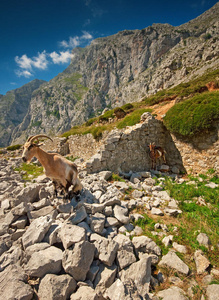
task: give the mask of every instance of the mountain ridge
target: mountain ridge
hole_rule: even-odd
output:
[[[219,31],[219,2],[217,4],[200,16],[195,19],[176,27],[169,24],[156,24],[140,30],[126,30],[110,36],[93,40],[90,45],[84,48],[76,48],[72,50],[73,57],[69,66],[61,73],[34,92],[27,112],[22,122],[12,131],[10,142],[17,143],[23,142],[27,135],[36,134],[40,132],[51,135],[60,134],[68,130],[75,125],[82,124],[90,118],[101,114],[105,108],[114,108],[129,102],[136,102],[146,96],[152,95],[161,90],[169,88],[203,74],[209,70],[217,69],[219,65],[218,54],[219,44],[217,32]]]
[[[4,95],[0,95],[0,146],[6,145],[10,143],[11,134],[17,125],[21,123],[28,110],[29,104],[31,100],[32,93],[37,89],[38,89],[40,85],[46,82],[46,81],[36,79],[19,88],[9,91]]]

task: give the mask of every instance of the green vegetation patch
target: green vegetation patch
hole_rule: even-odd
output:
[[[117,174],[113,173],[110,179],[108,180],[115,181],[124,182],[126,181]]]
[[[76,126],[72,127],[69,131],[61,135],[64,137],[69,137],[71,135],[76,135],[76,134],[80,135],[84,135],[89,133],[92,134],[95,139],[97,139],[102,137],[102,133],[106,130],[107,130],[107,125],[99,126],[92,125],[88,127],[85,125],[81,125],[83,126]]]
[[[35,178],[43,174],[43,167],[38,165],[34,163],[26,164],[28,163],[23,163],[19,168],[15,168],[15,171],[18,171],[24,173],[23,178],[26,181],[30,181]]]
[[[162,251],[162,255],[164,255],[168,253],[168,248],[163,245],[165,244],[163,244],[158,236],[155,236],[150,232],[154,231],[154,226],[157,222],[153,219],[148,216],[147,214],[143,214],[143,218],[139,218],[137,222],[136,220],[134,223],[135,226],[138,226],[142,228],[143,232],[143,234],[150,238],[160,247]]]
[[[200,93],[200,91],[207,90],[206,84],[210,82],[214,82],[215,86],[219,86],[219,69],[212,71],[205,74],[195,79],[185,83],[182,83],[173,88],[166,90],[165,89],[151,96],[144,99],[145,104],[149,105],[153,105],[161,102],[173,99],[176,97],[186,97]]]
[[[112,118],[116,117],[114,115],[114,109],[107,111],[102,115],[98,117],[97,116],[97,121],[98,123],[103,121],[107,121],[111,118]]]
[[[132,126],[140,122],[141,115],[145,112],[153,112],[151,111],[153,110],[149,109],[140,108],[135,110],[131,113],[130,114],[125,116],[124,119],[123,119],[117,124],[117,128],[120,129],[125,128],[127,126]]]
[[[15,144],[17,145],[12,145],[7,147],[8,152],[9,151],[13,151],[21,148],[23,146],[19,144]]]
[[[208,183],[213,182],[218,179],[217,175],[208,174],[203,174],[198,177],[191,178],[195,184],[188,184],[185,182],[181,184],[176,183],[166,177],[165,186],[169,192],[170,196],[179,201],[179,206],[183,213],[178,218],[180,225],[178,228],[178,235],[174,237],[174,240],[180,244],[187,245],[190,249],[190,251],[200,249],[207,254],[212,264],[218,263],[219,250],[217,246],[219,233],[219,187],[211,188],[205,185]],[[210,251],[205,247],[200,245],[196,239],[199,232],[206,233],[210,239],[213,247]],[[171,231],[170,226],[169,229]]]
[[[194,135],[198,132],[211,128],[214,121],[219,119],[219,91],[214,91],[216,92],[211,92],[199,94],[189,99],[174,105],[167,113],[164,119],[164,123],[168,130],[175,133],[178,133],[184,136]]]
[[[72,162],[73,162],[79,158],[80,157],[67,156],[66,155],[66,159],[67,159]]]
[[[80,80],[82,77],[82,75],[81,74],[77,72],[70,76],[71,77],[64,78],[64,80],[66,83],[70,83],[75,89],[74,94],[76,98],[78,101],[81,100],[82,96],[88,91],[88,88],[82,85],[80,81]]]

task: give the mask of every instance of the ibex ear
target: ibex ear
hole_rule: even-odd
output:
[[[45,143],[41,143],[36,145],[39,147],[45,145],[43,144]]]

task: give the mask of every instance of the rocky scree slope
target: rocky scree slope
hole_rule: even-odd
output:
[[[180,245],[174,241],[178,233],[177,227],[170,233],[165,222],[155,224],[152,233],[162,239],[162,244],[168,249],[165,254],[153,239],[143,235],[143,229],[135,224],[145,218],[134,209],[141,208],[148,214],[166,219],[173,218],[182,213],[178,206],[178,201],[171,198],[163,188],[164,174],[159,173],[161,178],[157,178],[156,173],[146,172],[123,174],[127,178],[123,181],[109,181],[112,175],[110,170],[88,175],[85,171],[80,171],[80,177],[84,187],[83,191],[77,198],[73,198],[69,203],[64,203],[61,197],[54,198],[52,184],[45,176],[37,177],[34,181],[24,182],[20,173],[15,170],[20,164],[19,152],[12,153],[11,157],[6,153],[1,158],[0,191],[0,293],[2,298],[9,299],[39,299],[43,300],[66,299],[118,300],[145,299],[179,299],[186,300],[195,297],[197,292],[197,286],[201,291],[201,299],[216,300],[219,292],[219,284],[208,284],[219,277],[219,270],[213,266],[209,274],[210,261],[200,250],[188,254],[195,259],[195,266],[193,270],[182,260],[182,255],[188,251],[187,245]],[[199,244],[209,248],[209,238],[203,233],[197,234],[197,239]],[[201,276],[202,280],[201,288],[194,279],[196,275]],[[159,292],[155,292],[161,283],[165,283]],[[183,183],[183,179],[177,179]],[[176,173],[173,177],[177,178]]]
[[[23,121],[12,134],[12,141],[18,143],[23,142],[27,135],[43,132],[50,135],[66,131],[74,125],[81,124],[91,117],[100,114],[106,107],[113,108],[129,102],[137,101],[144,97],[155,93],[160,90],[185,82],[196,76],[200,76],[208,70],[218,68],[218,55],[219,43],[218,39],[219,23],[219,2],[216,5],[199,17],[187,23],[177,27],[166,24],[156,24],[141,30],[126,30],[112,36],[97,39],[85,48],[77,48],[73,50],[73,58],[68,68],[37,91],[31,100],[29,109]]]
[[[45,81],[36,79],[25,85],[20,88],[7,92],[6,95],[0,95],[0,147],[8,146],[11,142],[11,137],[12,133],[16,126],[18,126],[23,120],[28,111],[28,108],[34,91],[40,87]]]

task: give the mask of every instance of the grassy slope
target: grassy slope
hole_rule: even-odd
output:
[[[161,104],[165,101],[169,101],[176,98],[180,99],[180,103],[175,104],[168,112],[164,119],[164,123],[168,129],[172,132],[187,136],[194,134],[202,130],[209,129],[215,120],[219,120],[219,91],[215,91],[211,92],[207,91],[206,83],[214,82],[214,85],[219,87],[219,69],[206,73],[206,74],[189,82],[180,84],[177,86],[168,90],[163,90],[152,96],[145,98],[140,102],[136,102],[131,104],[127,104],[121,107],[126,112],[126,116],[122,119],[115,122],[108,122],[109,120],[114,118],[114,109],[108,111],[102,115],[91,119],[81,126],[75,126],[63,135],[65,137],[76,134],[84,134],[91,133],[96,138],[101,137],[103,131],[109,131],[116,127],[121,129],[125,127],[134,125],[140,121],[140,117],[143,112],[147,111],[154,112],[149,107],[155,104]]]

